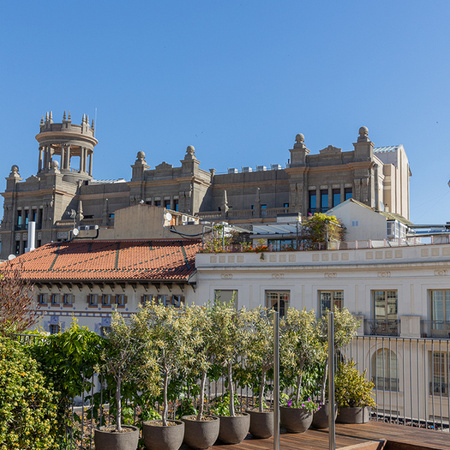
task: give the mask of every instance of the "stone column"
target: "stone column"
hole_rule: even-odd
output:
[[[93,157],[93,151],[91,151],[89,155],[89,175],[92,176]]]
[[[38,171],[39,173],[42,169],[43,150],[43,148],[41,147],[39,147],[39,158],[38,167]]]
[[[65,145],[63,144],[61,144],[61,170],[64,169],[65,169]]]
[[[66,148],[66,169],[70,170],[70,155],[71,149],[70,145],[67,145]]]

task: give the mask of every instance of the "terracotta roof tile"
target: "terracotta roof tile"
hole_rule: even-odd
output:
[[[98,281],[119,280],[123,281],[138,280],[172,280],[187,281],[189,277],[195,270],[195,255],[201,247],[200,241],[184,240],[178,240],[124,241],[78,241],[48,244],[14,259],[1,267],[4,271],[7,267],[19,267],[24,278],[35,281]]]

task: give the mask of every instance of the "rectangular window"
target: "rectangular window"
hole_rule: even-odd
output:
[[[51,335],[56,334],[60,332],[60,324],[50,324],[49,327],[49,331]]]
[[[215,301],[218,301],[226,303],[233,301],[236,308],[237,308],[238,304],[238,290],[232,290],[224,289],[222,290],[215,290]]]
[[[18,228],[21,227],[22,223],[22,210],[18,210],[17,213],[17,226]]]
[[[73,294],[64,294],[63,297],[63,301],[64,305],[69,305],[69,306],[73,305]]]
[[[24,227],[27,228],[29,219],[29,212],[28,210],[24,210]]]
[[[262,204],[261,207],[261,216],[267,216],[267,204]]]
[[[20,254],[20,241],[16,241],[15,244],[15,254],[18,255]]]
[[[393,336],[398,335],[398,294],[396,290],[382,290],[378,291],[373,291],[373,311],[374,317],[372,334],[387,335],[391,335]]]
[[[312,215],[313,214],[317,212],[317,200],[316,191],[310,190],[309,193],[309,211]]]
[[[173,202],[173,208],[175,211],[179,211],[179,201],[178,199],[174,199]]]
[[[345,188],[344,191],[344,199],[345,201],[351,198],[352,198],[352,188]]]
[[[154,300],[156,300],[156,296],[150,294],[146,294],[141,297],[141,304],[144,306],[148,305]]]
[[[60,303],[60,294],[52,294],[51,297],[51,304],[54,305],[59,305]]]
[[[449,395],[450,369],[449,365],[450,363],[449,356],[448,352],[430,352],[431,359],[430,370],[430,395],[436,395],[448,397]]]
[[[154,206],[160,207],[161,205],[161,200],[155,200],[154,202]]]
[[[31,221],[36,222],[37,216],[37,210],[35,209],[33,209],[31,215]]]
[[[48,303],[48,294],[44,293],[45,294],[39,294],[38,297],[38,303],[41,305],[47,305]]]
[[[341,203],[341,198],[340,189],[333,189],[332,192],[332,197],[333,207],[336,206]]]
[[[279,312],[279,317],[284,317],[288,308],[290,299],[290,291],[266,291],[266,306],[269,308],[273,308],[274,310]]]
[[[320,191],[320,204],[321,212],[326,212],[328,209],[328,189],[325,189]]]
[[[164,206],[166,209],[170,209],[171,204],[170,199],[166,199],[165,201],[164,199]]]
[[[115,299],[117,307],[125,307],[125,306],[127,303],[127,296],[123,294],[117,294],[115,297]]]
[[[97,306],[98,304],[98,294],[89,294],[87,297],[87,301],[89,306]]]
[[[431,321],[433,335],[441,335],[447,337],[447,333],[450,332],[450,290],[430,290],[431,312]]]
[[[290,203],[286,202],[284,204],[283,202],[284,213],[288,213],[289,211],[289,204]]]
[[[184,305],[185,301],[185,300],[184,296],[180,295],[172,295],[170,299],[170,304],[175,307],[180,307]]]
[[[338,290],[332,290],[330,291],[319,291],[319,307],[320,315],[324,314],[328,311],[333,311],[336,309],[342,310],[343,306],[344,295],[344,291]]]
[[[107,337],[110,331],[111,331],[111,327],[109,326],[101,326],[100,329],[100,335],[103,337]]]
[[[110,294],[103,294],[102,297],[102,306],[107,306],[105,307],[111,306],[111,304],[113,296]]]

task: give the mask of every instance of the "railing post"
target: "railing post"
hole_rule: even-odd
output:
[[[280,387],[279,382],[279,314],[277,311],[273,311],[274,331],[274,394],[274,403],[273,407],[274,411],[274,433],[273,450],[279,450],[280,446],[280,437],[279,414],[279,391]]]
[[[328,404],[329,410],[328,414],[329,430],[329,450],[335,450],[335,386],[334,382],[335,370],[334,333],[334,313],[329,311],[328,316],[328,364],[329,368],[328,377],[329,377],[328,382]]]

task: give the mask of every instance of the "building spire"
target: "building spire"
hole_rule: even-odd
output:
[[[64,111],[63,115],[63,119],[65,122],[66,118],[66,111]]]

